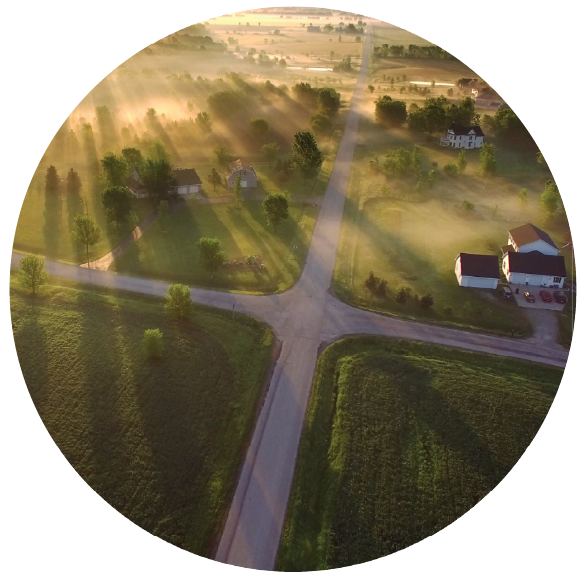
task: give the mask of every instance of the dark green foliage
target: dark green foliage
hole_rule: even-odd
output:
[[[206,111],[202,111],[197,114],[195,121],[196,125],[203,134],[207,134],[211,133],[212,129],[212,123],[211,119],[209,115]]]
[[[72,235],[75,240],[86,248],[86,257],[89,265],[89,247],[95,245],[101,238],[101,229],[89,215],[85,214],[81,214],[74,217],[74,225]]]
[[[548,169],[548,165],[543,155],[539,150],[537,153],[537,163],[545,169]]]
[[[165,296],[165,310],[175,318],[185,320],[190,318],[194,304],[191,298],[190,288],[188,286],[181,284],[173,284],[168,287],[167,293]]]
[[[536,146],[531,136],[517,115],[510,108],[501,108],[495,113],[494,117],[489,118],[488,125],[489,131],[507,143],[517,148],[524,148],[535,149]]]
[[[317,91],[317,106],[320,111],[330,116],[334,115],[339,111],[341,102],[341,94],[331,88],[323,88],[318,90]]]
[[[305,179],[314,178],[320,170],[323,160],[322,154],[317,145],[313,135],[309,132],[297,132],[294,137],[294,141],[292,147],[292,162]]]
[[[453,176],[457,176],[459,172],[459,169],[457,164],[452,162],[444,165],[443,170],[447,175]]]
[[[546,180],[545,187],[540,199],[542,209],[546,217],[553,217],[561,205],[561,198],[558,187],[553,180]]]
[[[288,218],[289,214],[288,207],[288,199],[283,193],[274,193],[266,196],[262,203],[263,211],[269,224],[274,226],[275,230],[279,224]]]
[[[198,241],[197,245],[199,249],[201,263],[206,271],[210,273],[212,277],[220,265],[224,263],[226,256],[220,240],[216,238],[203,237]]]
[[[434,45],[422,45],[410,44],[407,48],[403,45],[393,45],[383,44],[380,46],[375,46],[373,53],[374,58],[401,58],[399,57],[436,59],[445,60],[456,59],[451,54],[439,47]]]
[[[122,223],[126,221],[132,210],[133,206],[133,196],[129,189],[125,186],[112,186],[105,189],[101,195],[101,203],[111,221],[115,222],[117,227]]]
[[[473,212],[475,209],[475,204],[467,200],[463,200],[462,204],[462,208],[464,212],[469,213]]]
[[[434,302],[433,296],[428,293],[423,295],[420,299],[420,306],[424,308],[429,308],[433,306]]]
[[[144,185],[148,192],[149,196],[155,203],[168,198],[169,189],[174,182],[173,172],[170,163],[165,159],[149,159],[145,160],[141,173],[141,175]]]
[[[252,118],[249,124],[250,128],[250,132],[253,139],[260,143],[264,143],[269,136],[271,128],[269,123],[266,119],[262,118]]]
[[[415,110],[411,111],[408,117],[408,127],[413,130],[431,134],[444,131],[454,122],[461,125],[466,126],[478,124],[479,118],[476,112],[473,100],[469,97],[464,98],[457,104],[451,104],[445,96],[431,97],[426,98],[424,105]]]
[[[49,276],[45,268],[45,261],[43,257],[33,254],[29,254],[21,259],[19,263],[18,277],[20,282],[23,287],[31,290],[34,295],[38,287],[48,282]]]
[[[220,167],[225,168],[229,165],[229,163],[233,161],[233,157],[226,148],[223,144],[218,144],[214,149],[214,153],[216,157],[218,163]]]
[[[489,143],[484,143],[480,151],[479,158],[479,169],[481,174],[485,176],[491,175],[495,175],[497,171],[496,148],[493,144]]]
[[[123,148],[122,151],[122,155],[126,162],[129,169],[138,168],[142,167],[143,161],[143,157],[141,151],[135,148]]]
[[[216,168],[212,168],[212,170],[208,177],[209,182],[213,185],[213,189],[215,190],[217,185],[221,185],[222,181],[221,177],[215,169]]]
[[[386,156],[383,163],[383,167],[387,171],[389,175],[396,176],[402,176],[409,170],[412,168],[412,153],[403,147],[396,150],[390,151]]]
[[[112,153],[107,153],[101,161],[101,165],[104,173],[104,177],[105,181],[108,186],[125,186],[130,169],[124,157],[116,155]]]
[[[467,166],[466,155],[465,151],[463,148],[459,153],[457,161],[457,167],[459,172],[462,173],[464,172]]]
[[[45,177],[45,193],[49,195],[59,195],[61,188],[61,181],[58,175],[57,171],[55,167],[51,165],[47,169]]]
[[[354,70],[352,66],[351,57],[352,56],[347,56],[342,59],[340,63],[334,66],[333,69],[336,72],[351,72]]]
[[[163,333],[158,329],[147,329],[144,333],[143,342],[144,348],[147,358],[161,358],[163,353]]]
[[[375,114],[377,122],[392,127],[398,127],[404,124],[408,116],[405,102],[393,100],[389,95],[384,95],[375,100]]]
[[[72,195],[79,195],[82,185],[81,180],[77,172],[72,168],[68,171],[66,185],[67,194]]]
[[[269,143],[261,146],[261,152],[266,161],[271,165],[276,162],[279,156],[280,148],[277,143]]]
[[[530,444],[547,413],[562,376],[562,370],[522,361],[466,352],[412,342],[378,338],[348,338],[329,346],[319,359],[298,459],[277,566],[277,570],[300,571],[336,568],[368,561],[399,551],[443,529],[473,507],[504,478]]]
[[[14,337],[22,371],[33,401],[51,437],[75,470],[101,497],[132,522],[164,540],[194,553],[210,557],[231,499],[239,467],[254,420],[271,351],[271,333],[258,322],[239,314],[232,322],[231,314],[195,307],[190,324],[178,324],[164,313],[161,299],[123,295],[103,289],[86,291],[50,286],[44,287],[42,299],[27,295],[14,284],[11,297]],[[159,329],[164,336],[164,358],[148,361],[145,357],[143,340],[145,329]]]
[[[328,134],[332,129],[332,122],[329,116],[320,112],[311,117],[311,128],[314,133],[318,135]]]

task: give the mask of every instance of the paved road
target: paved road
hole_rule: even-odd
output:
[[[359,121],[359,107],[365,87],[370,43],[368,36],[364,49],[364,56],[334,168],[321,207],[303,273],[297,284],[285,293],[268,296],[251,296],[193,288],[190,293],[196,302],[224,309],[233,309],[256,317],[270,324],[282,342],[282,348],[252,437],[216,556],[219,561],[250,568],[272,570],[275,562],[292,481],[297,451],[313,378],[319,345],[352,334],[371,334],[412,339],[498,355],[520,358],[563,367],[567,359],[567,351],[524,341],[505,339],[403,320],[357,309],[336,300],[328,292],[333,272],[345,198]],[[93,284],[161,296],[165,294],[169,284],[48,261],[46,265],[50,274]],[[21,255],[13,253],[12,262],[16,267]]]

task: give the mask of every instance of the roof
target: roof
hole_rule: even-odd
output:
[[[175,180],[175,185],[178,186],[196,185],[200,185],[203,183],[195,170],[191,168],[189,169],[177,169],[173,171],[173,176]]]
[[[482,99],[494,101],[499,101],[503,102],[503,101],[502,97],[491,88],[487,87],[475,98],[480,99]]]
[[[228,174],[228,175],[232,175],[234,172],[242,170],[246,170],[251,171],[255,176],[255,171],[252,166],[248,165],[243,165],[240,159],[237,159],[230,164],[230,168]]]
[[[543,254],[537,251],[523,253],[513,252],[508,254],[509,266],[509,271],[517,273],[565,277],[567,276],[565,261],[563,256],[552,256]]]
[[[476,125],[472,126],[463,126],[453,122],[447,131],[452,131],[456,135],[468,135],[471,130],[474,130],[476,136],[485,136],[480,126]]]
[[[457,259],[460,259],[461,275],[475,277],[500,279],[499,257],[495,255],[485,255],[460,253]]]
[[[508,231],[509,236],[512,237],[516,244],[520,247],[540,240],[545,242],[552,247],[559,250],[559,249],[550,236],[544,231],[530,223],[521,226]]]
[[[145,190],[145,188],[140,182],[133,178],[133,177],[129,176],[127,179],[126,184],[129,189],[133,191],[138,191]]]
[[[515,252],[515,250],[513,246],[509,244],[509,245],[502,246],[501,249],[503,255],[509,252]]]

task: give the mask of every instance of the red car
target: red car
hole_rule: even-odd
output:
[[[539,294],[543,302],[550,303],[552,302],[552,296],[550,292],[545,290],[540,290]]]
[[[530,303],[535,303],[536,299],[535,298],[530,292],[526,291],[525,293],[524,291],[524,296],[527,302]]]

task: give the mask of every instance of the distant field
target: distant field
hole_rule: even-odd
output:
[[[193,210],[186,208],[171,214],[171,221],[167,233],[162,233],[155,223],[143,237],[112,265],[113,270],[123,273],[221,289],[255,292],[273,292],[286,289],[294,283],[302,271],[317,216],[317,208],[309,204],[290,204],[290,218],[280,225],[276,231],[267,225],[260,201],[245,201],[239,210],[235,204],[200,205]],[[229,260],[251,255],[261,255],[266,270],[252,269],[246,266],[222,266],[212,279],[199,265],[199,254],[196,244],[201,237],[219,237]]]
[[[327,348],[319,359],[302,440],[276,569],[284,571],[304,571],[336,568],[365,562],[399,551],[443,529],[477,504],[507,475],[531,442],[545,418],[562,377],[562,370],[525,362],[453,350],[405,341],[359,337],[343,339]]]
[[[551,174],[537,165],[534,152],[516,152],[497,142],[498,177],[482,178],[478,172],[478,151],[467,151],[468,165],[464,175],[450,178],[441,169],[447,163],[456,161],[458,152],[439,147],[437,141],[404,129],[385,130],[373,121],[373,98],[360,122],[359,139],[354,159],[341,232],[334,282],[336,295],[348,302],[399,315],[430,320],[449,325],[462,325],[507,334],[530,334],[530,328],[520,309],[504,301],[493,291],[459,288],[454,272],[455,259],[459,252],[496,254],[501,256],[500,247],[507,243],[507,231],[528,221],[544,227],[560,245],[564,245],[569,234],[560,223],[542,224],[538,198]],[[397,178],[372,173],[367,163],[377,156],[381,162],[388,151],[401,147],[411,150],[415,144],[421,147],[423,174],[433,169],[438,173],[435,185],[416,192],[417,179],[413,176]],[[413,294],[432,294],[435,305],[429,309],[420,308],[411,300],[403,306],[394,300],[395,293],[402,286],[410,286]],[[370,272],[388,281],[389,298],[371,298],[364,284]],[[461,210],[463,199],[473,203],[476,209],[470,215]],[[564,250],[569,277],[573,276],[571,251]],[[528,190],[528,201],[524,205],[518,198],[519,190],[524,187]]]
[[[231,321],[231,315],[197,306],[191,322],[176,324],[163,311],[162,301],[110,292],[50,286],[35,298],[20,290],[18,283],[11,283],[11,307],[14,336],[22,372],[35,405],[49,433],[63,454],[85,481],[119,512],[147,531],[186,550],[209,557],[230,501],[239,465],[259,403],[273,345],[272,332],[254,320],[239,314]],[[163,359],[150,363],[145,357],[141,342],[145,328],[160,328],[164,335],[165,350]]]

